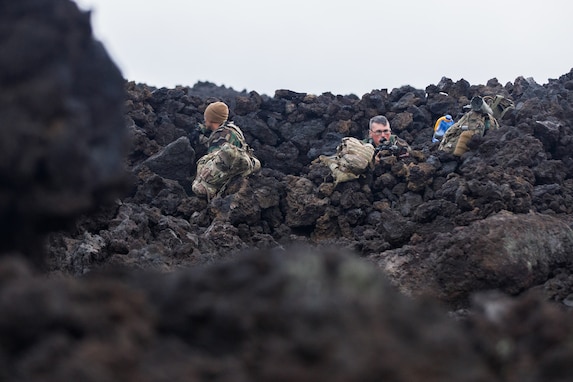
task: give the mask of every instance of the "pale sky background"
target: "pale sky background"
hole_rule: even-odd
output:
[[[566,0],[324,0],[186,0],[143,1],[139,0],[76,0],[81,9],[92,10],[91,18],[95,37],[102,42],[126,79],[157,87],[192,86],[199,81],[207,81],[239,91],[254,91],[272,96],[277,88],[316,94],[327,92],[343,95],[354,94],[361,96],[375,89],[393,89],[407,84],[420,89],[439,82],[444,76],[456,81],[464,79],[473,85],[484,84],[493,77],[501,83],[513,82],[518,76],[531,77],[540,85],[569,72],[573,66],[571,42],[573,35],[573,2]]]

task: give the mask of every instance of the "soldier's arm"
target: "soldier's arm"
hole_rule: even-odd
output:
[[[226,134],[223,134],[225,133],[220,131],[217,131],[213,132],[209,139],[208,146],[208,152],[212,152],[220,148],[224,143],[229,142],[226,138]]]

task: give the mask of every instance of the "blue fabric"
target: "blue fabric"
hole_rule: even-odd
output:
[[[450,121],[443,119],[440,123],[437,128],[432,138],[432,142],[439,142],[449,128],[454,124],[454,120],[448,120]]]

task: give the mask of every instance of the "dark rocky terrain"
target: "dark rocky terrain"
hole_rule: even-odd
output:
[[[542,85],[521,76],[503,86],[494,77],[483,86],[446,78],[425,88],[378,89],[362,95],[307,94],[278,89],[272,97],[198,82],[193,87],[157,88],[124,80],[102,45],[92,38],[89,17],[68,0],[0,0],[0,215],[0,381],[432,381],[570,381],[573,374],[573,266],[573,70]],[[205,153],[194,130],[209,102],[224,100],[264,167],[259,173],[232,182],[222,194],[208,201],[190,192],[197,159]],[[364,137],[370,116],[386,114],[394,131],[411,144],[414,153],[404,161],[390,160],[356,181],[335,185],[327,167],[314,161],[320,154],[331,154],[343,136]],[[433,122],[446,112],[458,119],[474,94],[511,97],[517,107],[501,121],[501,129],[472,139],[469,151],[460,158],[439,152],[431,140]]]

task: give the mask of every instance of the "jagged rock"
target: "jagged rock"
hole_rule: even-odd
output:
[[[241,256],[232,261],[165,275],[142,273],[119,274],[115,273],[99,274],[80,280],[61,278],[48,280],[21,272],[8,272],[6,263],[0,263],[1,289],[0,296],[2,348],[11,352],[0,352],[1,380],[54,381],[69,380],[79,376],[86,380],[161,381],[167,376],[172,380],[204,380],[237,381],[316,380],[357,381],[385,379],[390,374],[393,381],[480,381],[495,378],[486,361],[465,338],[462,325],[447,316],[443,308],[428,302],[410,300],[393,289],[382,275],[367,263],[348,255],[302,251],[287,253],[264,253]]]
[[[467,307],[472,293],[485,290],[497,290],[514,295],[540,284],[552,276],[552,269],[564,266],[571,266],[573,260],[570,255],[573,250],[573,232],[568,223],[554,217],[535,213],[516,215],[502,211],[483,220],[477,221],[466,227],[458,227],[451,232],[438,234],[430,244],[422,243],[384,252],[378,255],[371,255],[370,259],[383,269],[403,292],[409,295],[431,295],[455,307]]]
[[[320,216],[324,214],[329,199],[317,197],[317,193],[316,188],[311,181],[303,177],[288,176],[287,179],[287,194],[285,200],[286,213],[285,214],[285,221],[289,226],[297,228],[302,227],[312,227]]]
[[[195,158],[195,152],[190,143],[188,137],[181,137],[165,146],[162,150],[145,160],[141,166],[146,166],[152,171],[158,175],[167,179],[176,180],[186,189],[188,193],[191,193],[191,187],[192,179],[190,175],[194,172]]]
[[[83,213],[95,210],[101,202],[118,197],[124,173],[124,160],[127,138],[122,107],[125,94],[124,80],[102,45],[92,38],[89,14],[80,12],[75,3],[65,0],[42,1],[38,0],[25,0],[18,3],[3,2],[0,13],[0,49],[3,53],[0,62],[0,133],[0,215],[3,222],[0,237],[0,251],[20,251],[31,257],[40,257],[42,236],[56,229],[68,226]]]

